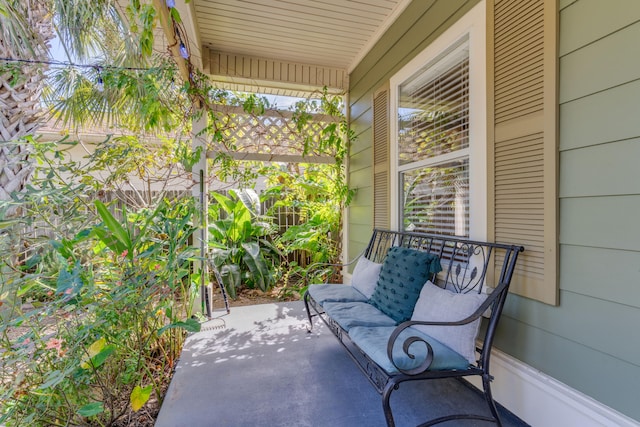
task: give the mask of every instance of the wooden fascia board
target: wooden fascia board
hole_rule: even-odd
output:
[[[196,16],[194,1],[182,0],[176,1],[176,8],[180,14],[184,29],[187,33],[191,63],[199,70],[203,69],[203,55],[199,29]]]
[[[175,33],[172,19],[165,0],[152,0],[154,6],[158,13],[159,22],[167,40],[169,49],[176,62],[179,71],[182,77],[186,82],[190,81],[190,75],[189,64],[187,60],[180,55],[180,42]],[[186,40],[182,43],[189,43]]]

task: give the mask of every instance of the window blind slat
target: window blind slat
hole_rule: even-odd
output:
[[[404,166],[399,178],[402,186],[402,219],[404,229],[416,231],[468,236],[469,230],[469,178],[468,157],[444,164],[429,165],[429,160],[443,154],[467,148],[469,144],[469,71],[468,40],[465,40],[433,63],[427,66],[399,87],[398,116],[398,163]],[[415,168],[411,168],[411,163],[416,163]]]

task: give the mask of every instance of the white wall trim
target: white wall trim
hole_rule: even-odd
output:
[[[501,351],[494,349],[492,353],[491,372],[495,379],[492,384],[493,395],[496,400],[514,414],[532,426],[593,427],[639,427],[640,423],[622,414],[594,399],[543,373]],[[481,388],[479,377],[474,377],[469,381],[477,387]]]
[[[436,40],[419,53],[390,78],[390,159],[390,227],[393,231],[402,229],[400,210],[400,198],[401,190],[398,174],[400,170],[398,163],[397,130],[398,87],[408,79],[464,37],[468,35],[469,57],[469,94],[470,98],[469,135],[469,237],[478,240],[487,240],[487,182],[486,177],[487,157],[486,142],[487,128],[486,99],[487,95],[486,74],[486,1],[482,0],[441,34]],[[411,167],[417,167],[412,162]],[[457,151],[457,155],[463,154]]]

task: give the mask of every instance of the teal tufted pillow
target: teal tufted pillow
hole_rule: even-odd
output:
[[[410,319],[421,290],[426,281],[432,277],[430,276],[442,270],[439,259],[436,255],[407,248],[399,247],[391,247],[384,260],[375,290],[368,302],[388,316],[399,323]]]

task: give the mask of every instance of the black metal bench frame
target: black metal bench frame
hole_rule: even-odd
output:
[[[388,427],[394,427],[395,423],[389,401],[392,392],[398,389],[401,383],[408,381],[475,376],[481,376],[484,396],[492,416],[473,414],[455,414],[437,418],[423,423],[420,427],[433,425],[448,421],[463,419],[473,419],[501,423],[491,391],[490,384],[493,378],[490,373],[491,348],[519,253],[525,249],[520,246],[483,242],[448,236],[375,229],[366,249],[362,255],[372,261],[381,263],[389,247],[394,246],[406,247],[435,254],[440,257],[443,270],[432,282],[458,293],[482,292],[486,281],[495,284],[485,302],[469,317],[456,322],[425,322],[407,321],[397,326],[387,344],[387,354],[394,364],[391,356],[394,343],[401,332],[412,325],[440,325],[444,326],[463,325],[474,321],[482,316],[486,317],[484,330],[479,333],[480,343],[476,349],[481,357],[466,370],[429,371],[433,356],[431,345],[418,337],[412,337],[405,340],[402,347],[409,356],[409,346],[418,340],[427,346],[427,356],[420,367],[407,371],[398,368],[399,373],[390,375],[354,344],[344,330],[324,312],[321,306],[306,292],[303,297],[310,325],[314,324],[313,317],[319,316],[334,334],[380,395]]]

